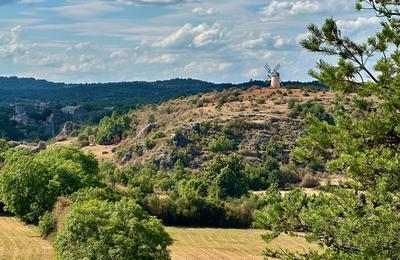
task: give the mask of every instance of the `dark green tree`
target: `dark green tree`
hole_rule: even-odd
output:
[[[229,196],[240,197],[248,192],[248,179],[244,172],[244,166],[241,159],[238,155],[234,154],[228,155],[223,155],[219,154],[214,157],[207,165],[204,170],[204,179],[210,183],[210,194],[220,198],[225,198]]]
[[[351,181],[348,187],[335,189],[327,194],[309,197],[299,190],[282,197],[278,192],[268,195],[269,205],[257,214],[257,224],[273,231],[265,238],[269,240],[284,232],[304,231],[309,240],[325,246],[325,250],[319,253],[314,252],[302,257],[320,259],[400,259],[400,73],[400,26],[400,1],[379,0],[357,0],[357,10],[368,9],[374,11],[381,20],[382,29],[362,44],[343,36],[334,19],[328,19],[321,29],[314,25],[309,26],[310,36],[301,42],[302,46],[312,52],[338,57],[338,63],[333,65],[322,60],[317,63],[317,71],[311,71],[311,75],[323,83],[327,84],[342,97],[351,97],[350,102],[344,98],[338,100],[334,116],[334,125],[311,117],[306,129],[307,135],[299,139],[299,146],[293,152],[292,157],[300,163],[319,163],[324,165],[328,171],[347,176]],[[281,257],[293,257],[289,254],[281,254],[274,252]],[[275,254],[268,250],[266,254]]]

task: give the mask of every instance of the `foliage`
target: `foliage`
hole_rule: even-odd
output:
[[[330,85],[332,89],[345,95],[352,92],[358,102],[348,102],[344,99],[339,99],[335,112],[335,124],[313,118],[306,127],[307,135],[299,139],[299,146],[294,152],[293,158],[303,163],[321,163],[330,171],[345,175],[353,180],[349,187],[333,189],[329,193],[310,197],[297,189],[284,197],[277,193],[268,196],[269,205],[257,214],[257,225],[274,231],[265,239],[269,240],[282,232],[304,231],[309,240],[317,242],[324,246],[326,250],[303,255],[307,259],[396,259],[400,257],[400,201],[399,197],[400,189],[399,171],[400,167],[400,123],[399,106],[400,102],[399,81],[400,53],[398,47],[400,43],[399,24],[400,20],[399,1],[358,0],[357,9],[370,9],[382,18],[382,30],[370,37],[366,43],[358,43],[342,35],[334,19],[327,19],[321,29],[314,25],[309,26],[310,36],[301,43],[308,50],[338,57],[338,65],[332,65],[322,60],[317,63],[318,71],[311,71],[312,75],[322,82]],[[376,63],[371,65],[371,56],[375,56]]]
[[[10,114],[12,114],[12,112],[10,108],[4,107],[0,107],[0,138],[5,138],[13,140],[19,140],[22,136],[22,135],[16,127],[16,122],[11,120],[10,119]]]
[[[228,138],[224,135],[223,136],[213,139],[210,142],[209,140],[208,149],[212,152],[217,153],[221,153],[229,151],[233,148],[234,142]]]
[[[258,166],[254,166],[249,164],[246,165],[246,173],[249,179],[249,188],[252,190],[263,190],[267,189],[270,185],[274,184],[278,184],[280,181],[280,166],[277,160],[273,158],[267,158],[262,165]]]
[[[46,150],[34,155],[25,155],[15,154],[16,158],[10,158],[6,159],[6,163],[0,174],[0,195],[1,201],[5,204],[6,209],[22,219],[23,221],[31,223],[37,223],[40,217],[45,211],[50,209],[58,196],[70,194],[83,187],[98,185],[98,164],[94,157],[86,154],[75,148],[71,147],[57,147]]]
[[[108,145],[113,144],[121,140],[123,136],[122,136],[125,131],[129,128],[131,121],[130,117],[126,115],[119,116],[114,112],[111,117],[106,116],[100,121],[96,135],[96,140],[98,144],[104,145]]]
[[[333,125],[334,124],[334,120],[331,114],[327,112],[323,105],[320,104],[310,100],[303,104],[299,103],[295,103],[291,109],[291,111],[290,116],[295,117],[301,116],[304,117],[308,116],[309,117],[314,117],[321,121],[325,121],[329,124]]]
[[[48,236],[54,230],[56,226],[56,221],[51,212],[47,211],[49,212],[44,213],[43,216],[40,217],[38,227],[41,234],[44,238]]]
[[[204,177],[210,184],[210,193],[219,198],[224,198],[230,196],[241,196],[247,193],[248,189],[248,181],[247,177],[244,172],[244,166],[240,157],[234,153],[230,155],[216,155],[207,165],[204,170]]]
[[[169,259],[169,253],[168,246],[172,245],[172,240],[158,219],[149,215],[138,205],[132,200],[124,198],[116,202],[110,202],[102,200],[94,199],[74,204],[70,213],[66,220],[64,230],[58,233],[56,240],[56,247],[58,255],[60,259],[164,259]]]

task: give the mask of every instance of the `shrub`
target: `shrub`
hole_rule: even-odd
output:
[[[229,139],[224,135],[224,136],[211,140],[208,145],[208,149],[212,152],[217,153],[222,152],[226,152],[233,149],[234,143],[233,141]]]
[[[111,117],[106,116],[100,121],[96,135],[96,142],[103,145],[108,145],[113,144],[121,140],[124,132],[130,127],[131,119],[126,115],[122,116],[118,116],[114,112]]]
[[[213,158],[206,166],[204,170],[204,179],[211,183],[209,190],[210,194],[219,198],[224,198],[229,196],[238,197],[248,193],[248,179],[244,172],[244,166],[240,157],[235,154],[228,155],[218,155]]]
[[[303,177],[300,185],[305,188],[313,188],[319,185],[319,181],[318,178],[314,177],[311,173],[306,173]]]
[[[75,204],[66,220],[65,228],[58,233],[55,244],[59,259],[166,259],[170,259],[168,247],[172,244],[172,240],[160,222],[160,221],[146,213],[141,207],[132,200],[125,198],[116,202],[111,202],[94,199]]]
[[[42,237],[46,238],[51,232],[53,232],[56,226],[56,221],[51,212],[48,211],[40,218],[38,227]]]

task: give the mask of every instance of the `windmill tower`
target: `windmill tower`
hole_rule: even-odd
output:
[[[264,68],[265,68],[268,74],[267,80],[270,80],[271,82],[271,88],[275,89],[280,88],[283,86],[281,81],[280,78],[280,74],[279,72],[280,66],[279,64],[272,70],[268,63],[266,64]]]

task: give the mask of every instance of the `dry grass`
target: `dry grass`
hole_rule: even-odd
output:
[[[261,239],[261,235],[266,231],[253,229],[227,229],[205,228],[186,228],[168,227],[167,230],[174,240],[174,243],[171,249],[172,260],[196,259],[200,260],[223,259],[263,259],[262,252],[267,244]],[[272,249],[276,250],[283,249],[290,250],[293,252],[303,252],[312,248],[317,250],[317,247],[308,243],[302,238],[296,238],[285,235],[281,235],[268,245]]]
[[[253,229],[228,229],[206,228],[188,228],[166,227],[167,231],[175,241],[171,249],[172,260],[195,259],[201,260],[224,259],[262,259],[262,252],[266,245],[260,236],[266,231]],[[55,259],[55,255],[54,250],[50,242],[41,238],[36,228],[32,226],[25,225],[13,217],[0,216],[0,259],[50,260]],[[276,250],[283,249],[290,250],[293,252],[303,252],[311,248],[318,249],[315,245],[311,245],[301,238],[296,238],[285,235],[281,235],[267,246]]]
[[[8,259],[45,260],[55,259],[55,255],[54,250],[50,242],[41,238],[39,233],[35,227],[31,226],[25,225],[13,217],[0,216],[0,259]]]

